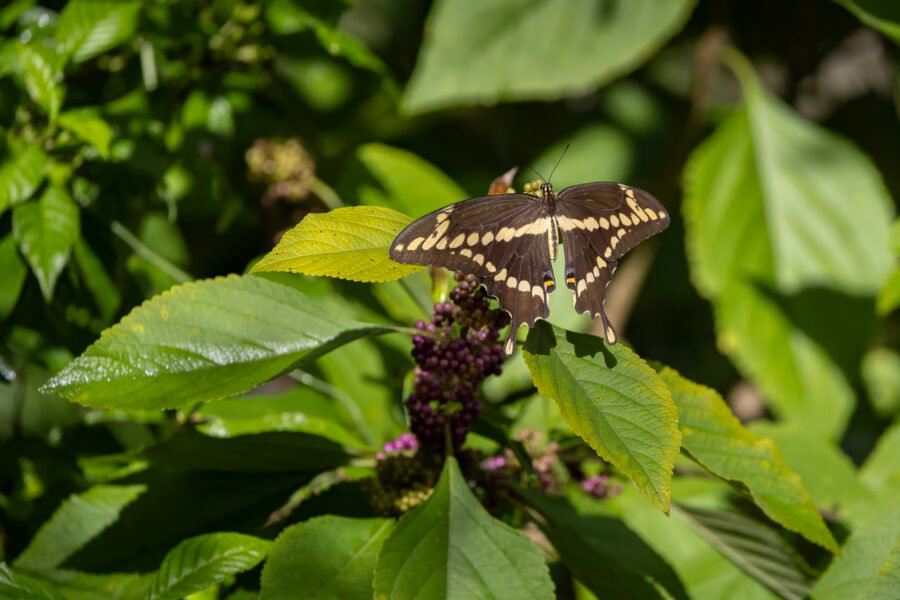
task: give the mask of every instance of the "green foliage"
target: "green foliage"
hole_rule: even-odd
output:
[[[45,153],[38,146],[27,144],[18,143],[8,145],[0,166],[0,214],[10,207],[21,203],[28,199],[35,191],[43,180],[48,159]]]
[[[393,521],[385,519],[353,519],[325,516],[294,525],[281,533],[274,543],[262,575],[260,597],[273,599],[297,596],[337,599],[371,598],[373,573],[380,549],[393,528]],[[297,557],[305,558],[298,564]]]
[[[147,595],[148,600],[176,600],[205,589],[225,578],[250,569],[264,559],[271,546],[271,542],[250,536],[233,533],[217,533],[191,538],[184,541],[170,551],[166,556],[157,572],[155,582]]]
[[[822,519],[811,497],[803,485],[800,477],[786,466],[775,444],[770,440],[756,436],[744,428],[715,391],[687,380],[670,368],[664,368],[659,374],[670,389],[679,414],[679,424],[685,451],[695,460],[712,473],[743,488],[768,517],[790,530],[795,531],[832,552],[838,552],[838,545]]]
[[[452,599],[476,596],[499,598],[550,598],[553,593],[553,584],[539,551],[524,535],[490,516],[471,493],[455,459],[448,456],[441,476],[430,498],[422,505],[404,515],[384,543],[375,570],[374,588],[376,597],[444,597]]]
[[[131,38],[136,27],[141,7],[141,2],[114,0],[73,0],[65,5],[65,9],[60,13],[56,35],[61,53],[75,62],[83,62],[113,48]]]
[[[696,150],[686,172],[685,222],[692,275],[699,290],[714,303],[719,345],[747,375],[757,380],[781,418],[803,423],[820,434],[832,437],[839,435],[856,400],[840,361],[853,362],[855,346],[842,346],[843,333],[853,335],[867,327],[866,314],[861,312],[835,326],[833,313],[851,310],[853,294],[875,295],[889,270],[888,229],[891,201],[875,168],[854,146],[804,120],[764,92],[744,58],[732,54],[732,61],[744,89],[745,104],[719,127],[712,137]],[[773,348],[767,340],[785,340]]]
[[[620,344],[608,346],[601,339],[556,328],[539,321],[530,332],[525,348],[525,358],[539,393],[555,400],[567,424],[602,457],[618,467],[665,513],[669,510],[672,471],[681,443],[681,436],[677,427],[677,412],[670,393],[665,384],[647,364],[629,349]]]
[[[417,266],[401,265],[389,259],[388,250],[395,237],[411,220],[407,217],[390,209],[378,207],[348,207],[336,209],[324,215],[310,214],[299,224],[283,236],[276,247],[253,267],[252,272],[281,271],[334,277],[356,281],[374,282],[396,280],[422,269]]]
[[[585,92],[636,67],[647,58],[685,22],[695,3],[691,0],[637,0],[615,3],[586,0],[563,4],[550,1],[504,0],[482,6],[461,0],[440,0],[431,15],[426,40],[404,98],[406,109],[416,112],[469,104],[491,104],[503,101],[534,99],[548,100]]]
[[[30,202],[15,207],[13,213],[13,234],[21,251],[39,282],[44,298],[48,302],[52,299],[57,280],[69,259],[72,246],[79,239],[80,215],[78,207],[73,202],[64,188],[50,185],[36,202]]]
[[[859,18],[863,23],[881,31],[886,35],[891,37],[900,44],[900,10],[897,9],[897,5],[889,0],[835,0]]]
[[[304,295],[288,286],[251,276],[234,276],[182,285],[145,303],[108,331],[80,357],[49,382],[45,388],[86,406],[135,409],[174,408],[188,403],[220,399],[242,393],[306,360],[360,336],[385,330],[378,326],[352,322],[331,313],[321,301]]]
[[[64,502],[35,535],[27,548],[18,556],[13,564],[15,568],[30,571],[44,571],[57,568],[68,558],[116,520],[122,509],[131,503],[145,490],[145,486],[106,486],[102,485],[91,488],[82,494],[73,496]]]
[[[6,563],[0,562],[0,594],[11,600],[65,600],[63,596],[51,585],[43,581],[21,573],[14,572]]]

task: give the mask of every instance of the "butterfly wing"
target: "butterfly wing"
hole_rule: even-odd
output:
[[[669,224],[668,213],[652,195],[642,190],[613,182],[595,182],[568,187],[557,196],[556,217],[563,239],[566,261],[566,284],[575,294],[575,308],[578,313],[589,312],[592,317],[601,316],[606,340],[612,345],[616,342],[616,334],[605,313],[603,305],[606,295],[606,288],[620,258],[640,242],[664,230]]]
[[[429,214],[413,222],[397,236],[390,249],[390,258],[401,263],[439,266],[476,276],[490,294],[499,300],[500,308],[510,314],[512,325],[504,350],[511,354],[516,332],[520,324],[532,325],[537,318],[544,318],[548,315],[547,294],[553,290],[552,261],[556,257],[557,238],[552,216],[538,198],[523,194],[500,194],[466,200]]]

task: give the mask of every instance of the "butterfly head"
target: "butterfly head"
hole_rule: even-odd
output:
[[[524,188],[524,192],[541,198],[549,197],[552,193],[552,184],[543,180],[539,179],[525,184]]]

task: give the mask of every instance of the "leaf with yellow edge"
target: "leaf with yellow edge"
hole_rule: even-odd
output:
[[[396,280],[423,269],[419,266],[398,264],[390,259],[388,250],[395,237],[413,219],[388,208],[372,206],[339,208],[323,214],[310,214],[291,230],[286,233],[276,247],[253,267],[252,272],[282,271],[368,282],[380,282]]]
[[[719,394],[714,390],[690,381],[671,368],[664,367],[659,374],[668,386],[678,409],[683,448],[693,459],[715,475],[746,490],[756,505],[772,520],[835,553],[839,552],[838,545],[822,519],[811,496],[804,486],[800,477],[786,465],[777,446],[772,440],[755,435],[745,428],[731,412]]]

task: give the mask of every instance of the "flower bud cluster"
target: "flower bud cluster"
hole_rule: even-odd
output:
[[[297,139],[293,138],[283,141],[270,139],[257,139],[245,155],[251,179],[268,185],[263,199],[268,203],[281,199],[292,201],[302,200],[310,194],[315,172],[315,164],[312,158]]]
[[[375,464],[376,476],[362,480],[361,484],[365,494],[376,513],[387,516],[395,516],[414,508],[429,498],[440,475],[442,460],[440,456],[426,455],[421,452],[411,455],[405,451],[388,455],[380,453]]]
[[[622,490],[621,484],[617,484],[610,486],[610,476],[607,474],[599,474],[586,477],[580,481],[581,488],[587,493],[599,499],[603,499],[618,495]]]
[[[443,448],[448,433],[455,449],[461,446],[472,424],[479,416],[482,408],[476,397],[478,385],[488,376],[499,374],[504,357],[498,341],[500,328],[509,323],[506,313],[490,308],[485,291],[474,276],[456,274],[457,285],[450,293],[450,301],[436,304],[430,322],[421,321],[415,326],[424,333],[413,337],[412,355],[417,365],[414,372],[413,392],[406,401],[412,431],[421,442],[437,449]]]

